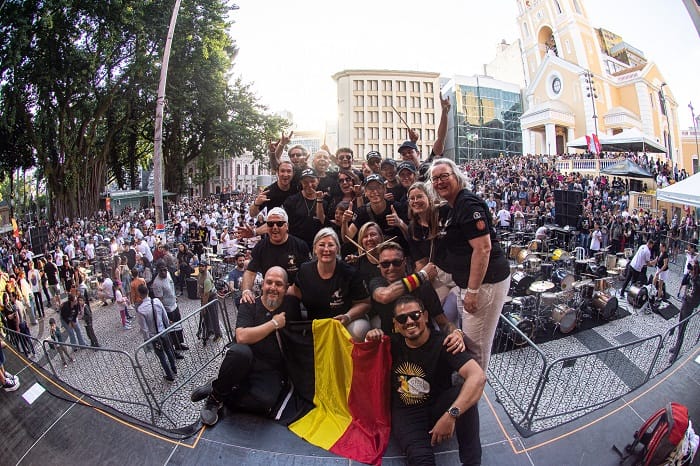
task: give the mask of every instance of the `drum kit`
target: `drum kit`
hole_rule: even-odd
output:
[[[558,247],[549,253],[545,241],[533,241],[509,244],[506,249],[511,262],[511,289],[502,312],[519,332],[505,330],[516,345],[522,345],[534,339],[538,329],[566,334],[574,331],[585,318],[613,319],[617,315],[618,299],[614,295],[614,281],[624,280],[625,270],[629,260],[624,253],[610,254],[605,251],[597,253],[593,258],[574,260],[576,255]],[[634,285],[628,292],[628,299],[643,299],[645,290],[635,291]]]

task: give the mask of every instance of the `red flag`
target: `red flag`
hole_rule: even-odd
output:
[[[598,136],[597,134],[593,134],[593,139],[596,151],[596,154],[600,154],[601,150],[601,145],[599,141]]]
[[[591,141],[591,139],[589,135],[585,135],[586,140],[587,144],[587,148],[589,152],[592,152]]]

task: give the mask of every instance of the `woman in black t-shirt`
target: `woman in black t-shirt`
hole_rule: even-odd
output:
[[[357,250],[352,254],[345,256],[346,261],[354,266],[358,271],[364,284],[366,289],[369,290],[369,282],[374,278],[381,276],[378,266],[378,257],[377,246],[384,242],[383,234],[380,226],[374,222],[368,222],[361,227],[358,233],[358,243],[364,250],[370,253],[359,256]]]
[[[309,319],[333,318],[342,322],[356,341],[363,341],[366,333],[369,329],[369,323],[365,317],[370,307],[368,294],[359,275],[355,269],[341,261],[338,257],[340,246],[337,236],[331,228],[323,228],[316,235],[313,242],[313,253],[315,257],[312,261],[302,264],[296,276],[294,283],[289,289],[288,293],[300,299],[308,314]]]

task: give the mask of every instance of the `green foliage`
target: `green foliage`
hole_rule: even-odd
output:
[[[136,187],[139,167],[149,165],[153,148],[153,124],[161,58],[173,3],[158,0],[146,2],[58,0],[29,0],[21,2],[4,2],[0,23],[0,178],[15,169],[37,166],[46,183],[54,217],[90,215],[96,209],[100,193],[107,182],[115,181],[122,187]],[[247,85],[229,75],[237,50],[235,42],[229,34],[232,4],[224,0],[202,0],[182,3],[171,52],[163,129],[165,188],[179,193],[184,190],[183,171],[188,162],[196,161],[203,177],[211,176],[208,169],[221,154],[238,155],[248,148],[261,158],[266,149],[266,141],[277,136],[287,122],[269,116]]]

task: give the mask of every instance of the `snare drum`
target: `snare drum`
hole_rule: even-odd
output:
[[[617,266],[618,257],[616,255],[612,254],[608,254],[606,257],[605,261],[605,265],[608,270],[610,270],[616,268]]]
[[[616,297],[608,295],[604,293],[598,293],[594,298],[592,303],[593,307],[597,310],[601,317],[606,320],[610,320],[616,313],[618,306],[618,301]]]
[[[575,282],[572,286],[580,295],[582,299],[589,300],[593,298],[594,288],[594,284],[592,280],[580,280],[582,281]]]
[[[523,264],[523,262],[525,262],[529,255],[529,251],[527,249],[523,249],[519,251],[517,255],[516,260],[518,264]]]
[[[552,275],[552,282],[559,286],[562,291],[567,291],[572,285],[575,281],[575,276],[565,269],[561,268],[554,271]]]
[[[647,289],[644,287],[639,287],[635,285],[632,285],[627,292],[627,300],[634,308],[638,309],[642,307],[649,299]]]
[[[541,268],[542,260],[536,257],[528,256],[524,264],[524,268],[527,273],[534,275],[539,275]]]
[[[604,278],[594,279],[594,287],[595,291],[602,292],[606,291],[610,286],[610,285],[607,279]]]
[[[541,306],[546,307],[550,307],[560,303],[562,299],[561,293],[545,292],[541,294]]]
[[[552,312],[552,320],[559,326],[559,330],[563,333],[568,333],[575,329],[577,322],[576,310],[564,304],[560,304],[555,306]]]

